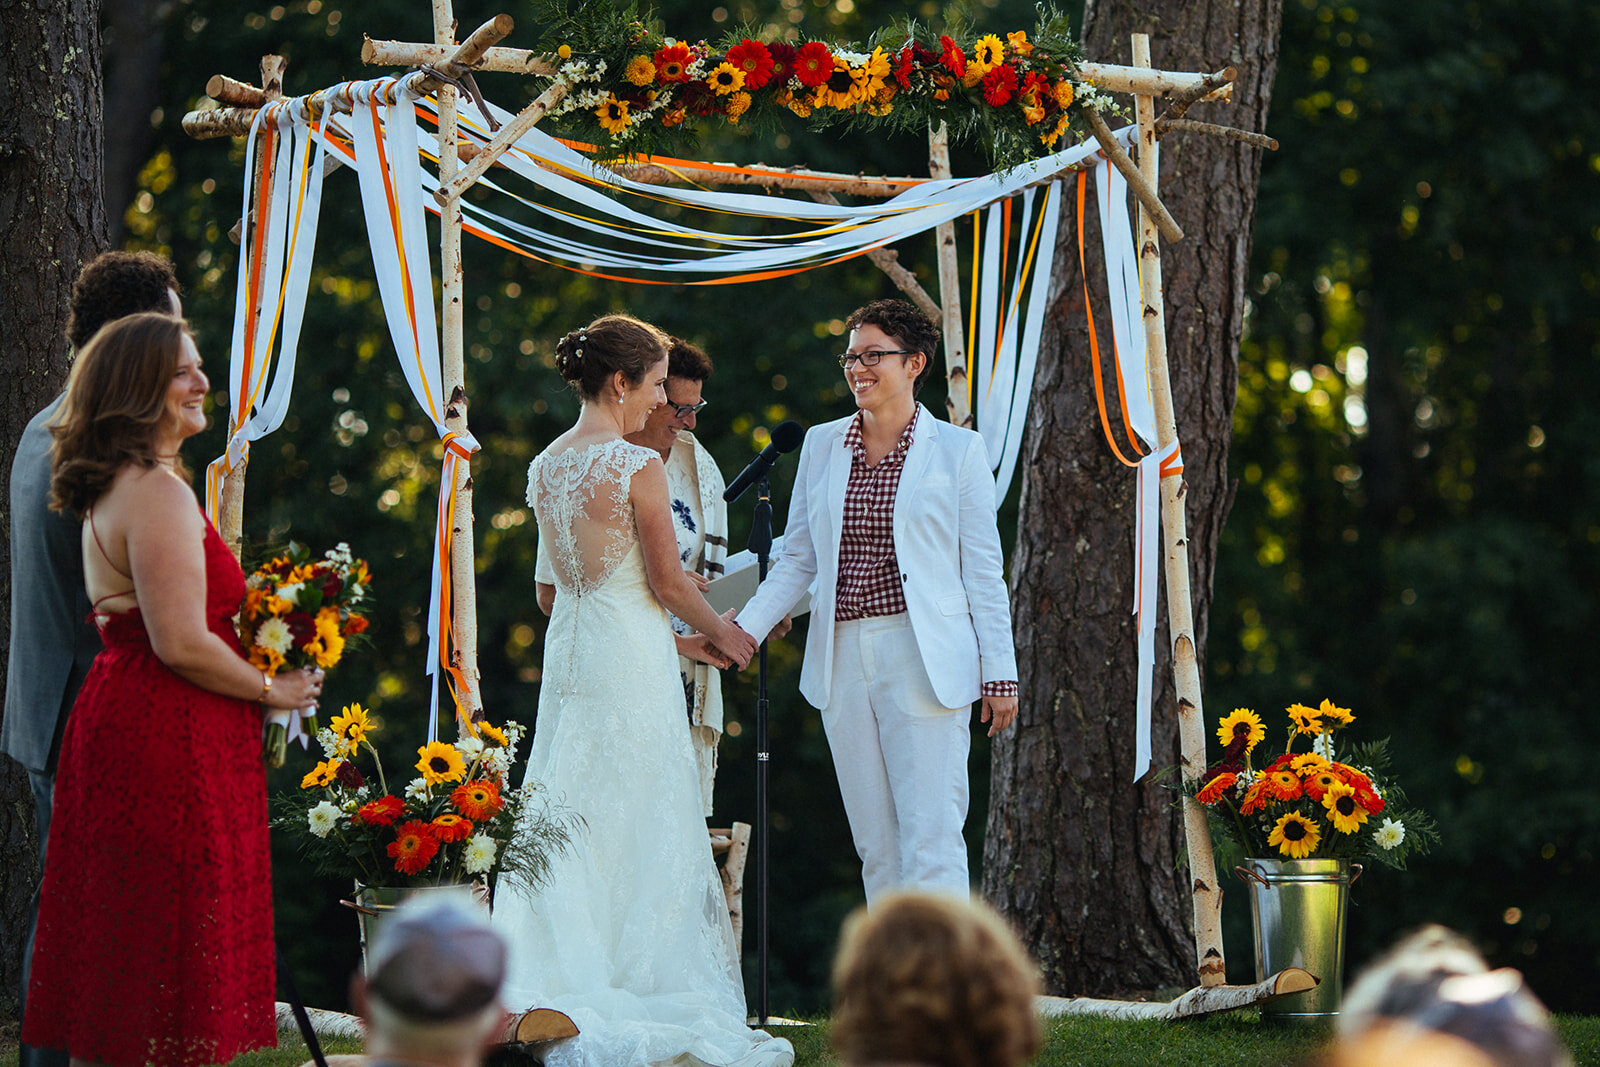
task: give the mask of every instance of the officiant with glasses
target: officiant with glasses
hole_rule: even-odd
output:
[[[694,434],[699,412],[709,404],[703,391],[715,368],[704,351],[683,339],[672,337],[668,355],[667,403],[653,410],[642,430],[625,435],[626,441],[659,451],[665,465],[680,558],[686,573],[702,592],[723,573],[728,550],[727,512],[723,497],[726,482],[710,453]],[[684,685],[687,713],[699,771],[704,813],[711,816],[718,744],[724,727],[720,672],[730,661],[718,654],[715,665],[688,653],[684,639],[694,631],[674,616],[673,627],[680,644],[679,666]],[[537,595],[541,610],[548,616],[555,598],[554,576],[542,552],[536,566]],[[774,636],[782,636],[792,625],[786,617],[774,631]]]

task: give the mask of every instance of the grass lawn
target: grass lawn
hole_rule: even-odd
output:
[[[1186,1023],[1132,1022],[1082,1017],[1047,1022],[1046,1043],[1034,1067],[1122,1067],[1126,1065],[1205,1064],[1209,1067],[1277,1067],[1302,1063],[1323,1047],[1327,1034],[1315,1029],[1261,1025],[1252,1011],[1241,1011]],[[1556,1020],[1561,1033],[1578,1064],[1600,1067],[1600,1018],[1565,1016]],[[839,1063],[828,1048],[825,1019],[814,1026],[772,1028],[795,1043],[798,1067],[833,1067]],[[284,1035],[279,1050],[250,1053],[233,1061],[228,1067],[296,1067],[310,1057],[296,1036]],[[14,1067],[18,1063],[13,1033],[0,1033],[0,1067]],[[519,1067],[535,1062],[525,1056],[504,1052],[492,1059],[490,1067]],[[328,1054],[361,1052],[354,1042],[329,1041],[323,1046]]]

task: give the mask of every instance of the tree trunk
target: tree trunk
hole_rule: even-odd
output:
[[[1023,704],[1018,728],[998,738],[992,750],[992,789],[985,845],[983,892],[1014,923],[1040,960],[1048,989],[1060,993],[1107,995],[1197,983],[1188,880],[1182,868],[1183,837],[1174,794],[1151,776],[1132,783],[1137,653],[1133,601],[1134,475],[1111,454],[1099,428],[1073,227],[1063,225],[1050,317],[1043,339],[1032,401],[1018,540],[1011,571]],[[1163,248],[1168,352],[1185,479],[1195,634],[1203,670],[1207,612],[1220,532],[1231,494],[1226,472],[1260,150],[1217,138],[1174,134],[1162,143],[1160,195],[1189,237]],[[1128,0],[1089,0],[1085,16],[1085,54],[1095,61],[1127,62],[1132,32],[1150,33],[1153,64],[1164,70],[1204,71],[1234,64],[1242,72],[1231,105],[1197,104],[1189,116],[1262,131],[1274,78],[1281,11],[1280,0],[1157,0],[1137,6]],[[1175,767],[1179,758],[1170,645],[1164,614],[1158,633],[1153,721],[1155,765]],[[1089,260],[1103,360],[1109,372],[1110,333],[1097,254]]]
[[[0,495],[9,532],[9,484],[12,456],[26,423],[65,383],[69,350],[64,336],[72,284],[82,264],[108,246],[101,177],[102,98],[98,0],[13,0],[6,8],[4,33],[0,35],[0,91],[7,103],[0,111],[0,363],[6,385],[0,407]],[[8,757],[0,756],[0,946],[0,1012],[13,1013],[30,900],[37,880],[32,797],[24,770]],[[10,538],[0,547],[0,579],[5,601],[0,613],[0,648],[10,648]]]

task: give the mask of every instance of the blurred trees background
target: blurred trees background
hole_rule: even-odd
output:
[[[1438,815],[1444,845],[1402,875],[1371,871],[1355,891],[1349,963],[1356,967],[1405,928],[1429,918],[1466,931],[1558,1008],[1595,1011],[1589,975],[1600,960],[1600,918],[1589,905],[1600,811],[1587,722],[1585,640],[1595,625],[1600,466],[1585,447],[1595,425],[1600,136],[1592,93],[1599,14],[1579,0],[1549,0],[1534,17],[1512,0],[1366,5],[1284,0],[1280,59],[1267,128],[1284,146],[1263,159],[1230,471],[1236,490],[1221,542],[1211,609],[1206,699],[1212,719],[1239,705],[1273,715],[1289,702],[1329,697],[1356,710],[1360,737],[1390,736],[1409,795]],[[624,308],[703,345],[718,363],[699,434],[731,473],[786,416],[808,424],[849,410],[831,353],[849,309],[892,290],[870,266],[846,265],[740,289],[623,287],[541,267],[470,241],[465,249],[471,426],[485,448],[475,462],[482,683],[490,717],[533,720],[544,625],[530,594],[535,531],[522,498],[526,463],[577,411],[550,364],[553,339],[599,313]],[[438,443],[406,392],[382,323],[352,174],[330,176],[292,412],[284,428],[252,451],[245,532],[258,543],[349,541],[376,573],[374,646],[331,676],[327,703],[363,700],[384,719],[387,761],[410,763],[427,705],[421,666]],[[360,36],[426,40],[431,18],[421,0],[298,0],[278,5],[172,0],[117,19],[105,52],[145,55],[154,104],[115,125],[108,79],[106,145],[143,142],[129,188],[106,189],[128,245],[171,255],[220,399],[231,324],[242,145],[188,140],[177,124],[213,72],[253,80],[262,53],[286,54],[290,94],[375,73],[359,63]],[[820,1008],[837,925],[861,891],[819,723],[795,692],[800,634],[773,647],[773,1005],[783,1015]],[[336,903],[349,887],[309,878],[289,850],[274,855],[279,935],[309,1002],[337,1008],[357,953],[354,918]],[[713,9],[673,0],[656,8],[674,34],[715,37],[743,22],[847,41],[907,13],[942,27],[943,5],[886,0],[731,0]],[[710,132],[694,150],[704,157],[899,174],[926,170],[922,140],[812,135],[797,123],[780,135]],[[732,678],[715,822],[753,818],[752,676]],[[1032,26],[1034,10],[1020,0],[983,0],[965,12],[984,31]],[[975,737],[970,835],[977,857],[986,816],[988,744]],[[530,99],[527,82],[483,74],[484,94],[511,109]],[[221,447],[223,411],[187,454],[197,468]],[[1249,933],[1233,924],[1227,943],[1236,978],[1250,968]],[[900,247],[933,290],[931,236]],[[459,0],[462,30],[515,5]],[[980,173],[982,153],[958,145],[956,174]],[[4,338],[8,369],[42,357]],[[290,762],[272,788],[293,789],[301,772]],[[1008,551],[1015,538],[1015,497],[1003,513]],[[775,495],[786,501],[793,467],[779,470]],[[1179,218],[1196,241],[1206,220]],[[748,524],[734,507],[736,548]]]

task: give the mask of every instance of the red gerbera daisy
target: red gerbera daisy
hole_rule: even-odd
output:
[[[1365,774],[1343,764],[1335,765],[1342,771],[1345,778],[1355,790],[1355,799],[1365,811],[1371,814],[1378,814],[1386,808],[1386,801],[1378,794],[1371,781]]]
[[[986,102],[995,107],[1002,106],[1010,101],[1015,93],[1017,82],[1015,70],[1008,65],[1003,64],[989,71],[983,78],[983,91]]]
[[[939,40],[944,50],[939,60],[951,73],[958,77],[964,75],[966,70],[966,58],[961,48],[949,36],[941,36]]]
[[[404,812],[404,803],[400,798],[393,796],[385,796],[361,806],[356,813],[357,819],[366,825],[379,826],[389,826]]]
[[[1258,777],[1251,785],[1242,799],[1239,808],[1240,814],[1248,816],[1264,809],[1266,802],[1266,798],[1263,778]]]
[[[726,55],[726,61],[744,72],[745,78],[743,88],[747,90],[755,90],[765,86],[774,74],[774,63],[766,45],[746,38],[742,43],[729,49]]]
[[[452,791],[451,800],[459,812],[467,818],[480,821],[491,817],[501,810],[503,803],[498,787],[494,782],[486,780],[473,780],[462,784]]]
[[[914,69],[915,57],[913,47],[909,44],[902,49],[897,58],[897,63],[894,74],[898,85],[903,89],[910,89],[910,76]]]
[[[797,50],[793,45],[777,42],[766,46],[769,57],[774,64],[769,80],[781,86],[793,75]]]
[[[689,80],[687,69],[693,58],[688,45],[678,42],[664,46],[656,51],[654,59],[660,82],[685,82]]]
[[[795,57],[795,74],[804,86],[815,87],[822,84],[834,71],[833,57],[825,44],[815,41],[802,46]]]
[[[447,843],[464,840],[473,833],[473,823],[467,819],[457,815],[447,813],[436,816],[430,825],[432,834],[438,841]]]
[[[396,840],[387,846],[387,854],[394,859],[396,871],[406,874],[416,874],[424,869],[437,853],[440,843],[433,833],[430,824],[419,820],[410,820],[399,829]]]

